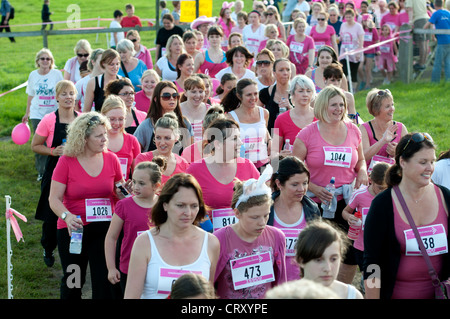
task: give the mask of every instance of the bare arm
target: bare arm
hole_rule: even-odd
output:
[[[124,299],[138,299],[141,297],[144,285],[146,275],[147,271],[147,266],[149,261],[151,257],[151,248],[149,239],[147,233],[143,233],[137,237],[134,243],[131,254],[130,259],[128,272],[127,283],[124,296]]]

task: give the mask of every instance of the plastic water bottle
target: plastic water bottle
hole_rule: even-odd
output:
[[[348,234],[348,238],[352,240],[356,240],[357,239],[362,228],[362,216],[361,212],[357,211],[354,216],[359,219],[358,220],[358,221],[349,227]]]
[[[292,145],[290,143],[290,139],[286,139],[283,149],[283,150],[292,151]]]
[[[325,187],[326,190],[331,193],[334,198],[335,190],[335,177],[332,177],[329,184]],[[326,209],[330,209],[332,204],[332,201],[326,201],[325,203],[325,207]]]
[[[285,107],[279,107],[279,114],[281,114],[287,111],[287,108]],[[281,101],[283,102],[287,99],[283,97],[282,99],[281,97]]]
[[[72,254],[80,254],[82,249],[82,242],[83,232],[83,228],[79,228],[76,230],[72,231],[71,239],[70,243],[69,252]],[[76,218],[80,218],[79,214]]]

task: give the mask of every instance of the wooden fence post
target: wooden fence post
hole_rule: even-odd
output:
[[[408,84],[412,82],[413,76],[413,41],[412,37],[413,33],[410,25],[404,23],[400,28],[400,32],[399,51],[398,56],[400,57],[398,65],[400,80],[404,83]]]

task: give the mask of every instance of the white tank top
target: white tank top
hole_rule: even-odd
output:
[[[151,246],[151,259],[148,265],[141,299],[165,299],[169,294],[174,281],[183,274],[191,272],[201,274],[208,280],[209,280],[211,262],[208,255],[208,233],[205,232],[202,248],[199,256],[196,261],[188,265],[178,266],[173,266],[166,263],[161,257],[159,253],[150,230],[147,231]]]
[[[228,112],[239,125],[240,129],[240,137],[243,143],[243,147],[245,148],[245,154],[243,157],[255,163],[259,161],[265,161],[268,157],[268,153],[266,140],[267,132],[266,122],[264,116],[264,109],[261,107],[259,107],[260,118],[259,122],[253,123],[241,123],[235,111]]]

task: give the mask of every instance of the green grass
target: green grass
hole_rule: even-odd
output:
[[[60,267],[58,258],[52,269],[48,269],[43,262],[40,242],[41,230],[41,222],[34,219],[35,210],[40,193],[40,186],[36,179],[36,173],[34,167],[34,155],[30,148],[30,142],[19,147],[10,141],[0,141],[0,206],[5,207],[5,195],[12,196],[12,207],[29,218],[27,223],[18,220],[26,241],[17,243],[13,234],[11,233],[13,273],[13,294],[15,299],[50,299],[59,297]],[[404,123],[409,131],[425,131],[431,134],[438,146],[437,153],[450,148],[447,120],[450,112],[448,107],[450,85],[446,84],[435,85],[429,84],[425,78],[422,83],[406,85],[401,83],[395,83],[389,86],[394,96],[396,110],[395,119]],[[0,53],[0,92],[4,92],[26,81],[30,72],[34,69],[34,56],[42,47],[42,37],[16,38],[17,43],[11,45],[7,38],[1,38]],[[0,137],[10,135],[12,129],[21,119],[25,111],[27,96],[23,88],[0,98]],[[66,60],[74,55],[73,48],[79,36],[51,36],[49,40],[49,48],[53,52],[58,67],[62,68]],[[82,0],[77,2],[82,9],[81,19],[101,17],[109,18],[115,9],[121,9],[125,2],[119,6],[112,5],[109,0],[88,1]],[[14,5],[16,9],[16,18],[13,24],[40,23],[41,1],[20,2],[16,1]],[[0,217],[0,299],[7,298],[6,257],[6,243],[5,220],[3,213]],[[136,8],[136,14],[143,18],[154,18],[154,1],[133,1]],[[65,20],[68,16],[66,9],[70,1],[52,1],[50,7],[55,13],[51,18],[55,21]],[[355,94],[356,109],[366,121],[371,118],[365,106],[366,91]],[[95,43],[96,34],[83,36],[90,41],[93,48],[106,47],[105,35],[99,35],[100,43]],[[141,35],[143,44],[149,47],[153,47],[155,32],[146,32]],[[39,25],[31,28],[13,27],[13,31],[40,30]],[[222,2],[216,1],[212,13],[217,14]],[[82,27],[96,26],[97,22],[85,22]],[[102,22],[101,26],[109,26],[109,22]],[[62,25],[56,25],[54,29],[62,29]],[[245,5],[248,12],[250,1]]]

